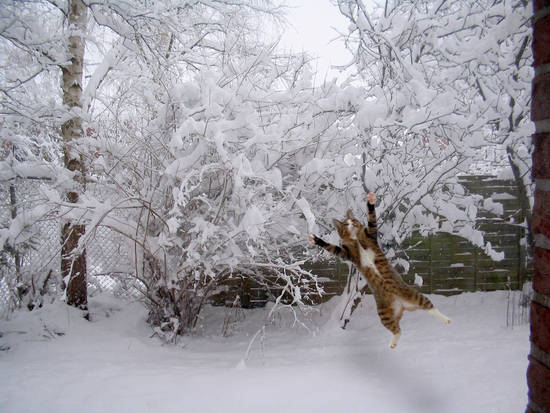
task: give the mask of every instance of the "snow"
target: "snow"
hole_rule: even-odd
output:
[[[301,55],[288,55],[269,37],[267,15],[279,9],[277,0],[264,8],[233,2],[187,2],[185,13],[173,13],[173,1],[143,2],[117,2],[117,10],[97,6],[86,33],[83,108],[66,109],[61,102],[58,68],[70,59],[66,40],[72,29],[63,26],[59,7],[42,2],[4,2],[2,16],[11,18],[0,39],[0,83],[12,95],[3,105],[0,134],[7,143],[7,158],[0,161],[0,179],[17,182],[18,216],[10,220],[10,205],[3,208],[6,223],[0,230],[0,246],[25,251],[27,242],[46,242],[38,222],[44,218],[84,223],[88,228],[79,248],[103,225],[137,242],[129,253],[151,291],[173,282],[176,295],[193,283],[197,298],[208,296],[211,284],[199,282],[199,274],[214,278],[230,272],[263,282],[251,268],[266,268],[288,281],[288,294],[296,301],[306,293],[296,287],[317,281],[295,273],[292,255],[306,255],[306,232],[324,235],[347,208],[364,212],[364,188],[379,193],[380,234],[398,245],[416,230],[426,235],[441,231],[463,236],[496,260],[504,259],[475,227],[480,208],[501,214],[509,194],[496,194],[486,200],[465,193],[457,176],[470,170],[497,172],[500,179],[515,177],[508,161],[514,161],[529,188],[531,159],[529,137],[534,127],[528,116],[532,72],[530,48],[517,50],[530,32],[531,7],[473,2],[465,9],[455,2],[441,2],[437,8],[394,7],[389,13],[371,2],[365,15],[351,2],[334,3],[300,0],[298,8],[333,38],[326,22],[340,27],[343,42],[333,42],[347,57],[349,79],[323,82],[325,69]],[[300,320],[310,329],[289,328],[297,322],[293,315],[269,308],[232,314],[237,310],[207,308],[198,334],[164,345],[145,323],[146,314],[140,303],[125,303],[102,295],[91,300],[92,323],[83,320],[78,312],[59,303],[0,323],[0,412],[83,411],[263,411],[345,411],[438,412],[523,411],[526,402],[527,326],[505,328],[506,293],[432,297],[441,311],[454,319],[449,327],[423,312],[405,315],[404,334],[396,350],[388,350],[390,335],[379,323],[371,296],[343,332],[339,326],[339,297]],[[87,157],[90,182],[77,207],[64,201],[64,193],[77,187],[73,174],[60,167],[59,124],[74,117],[82,118],[88,137],[70,145],[70,155]],[[46,178],[41,201],[20,186],[24,177]],[[33,271],[10,272],[0,283],[36,285]],[[511,115],[520,121],[513,132],[504,127]],[[278,316],[265,330],[260,327],[273,311]],[[124,16],[139,16],[143,24],[130,25]],[[163,262],[163,274],[145,263]],[[321,36],[313,36],[313,44],[327,43]],[[304,6],[316,7],[314,20]],[[308,36],[299,30],[297,46]],[[319,20],[320,7],[330,8]],[[166,318],[179,316],[177,309]],[[42,261],[31,266],[45,268]]]
[[[318,228],[316,222],[315,217],[308,202],[305,198],[301,198],[296,201],[296,204],[300,209],[304,215],[307,222],[308,233],[312,233],[316,232],[317,228]]]
[[[233,315],[234,309],[207,308],[201,321],[205,325],[193,336],[181,338],[175,345],[162,344],[145,323],[146,311],[139,303],[128,303],[106,295],[92,298],[90,302],[91,322],[84,320],[79,312],[59,302],[31,312],[20,312],[0,324],[0,381],[0,412],[72,412],[78,410],[88,412],[228,412],[247,411],[278,412],[343,412],[368,411],[395,412],[516,412],[524,410],[527,400],[526,371],[529,346],[527,325],[506,327],[507,292],[469,293],[449,297],[429,296],[437,308],[453,320],[448,326],[424,312],[406,313],[402,322],[403,335],[396,349],[388,349],[391,334],[379,324],[372,296],[367,297],[362,307],[355,312],[346,330],[339,329],[340,296],[319,307],[304,320],[309,329],[291,328],[294,318],[290,313],[274,311],[278,315],[254,344],[249,359],[242,361],[248,343],[272,308],[244,310],[234,323],[232,336],[223,338],[220,326]]]
[[[516,197],[508,193],[494,193],[491,197],[492,200],[494,201],[507,200],[511,200],[516,199]]]
[[[249,234],[251,238],[255,240],[260,234],[263,225],[265,221],[265,219],[260,210],[256,205],[252,205],[246,212],[241,223],[241,227]]]
[[[484,209],[493,213],[502,216],[504,212],[503,204],[495,202],[493,198],[486,198],[483,203],[483,207]]]
[[[348,154],[345,154],[343,159],[344,163],[348,166],[354,166],[358,157],[350,153],[346,153]]]

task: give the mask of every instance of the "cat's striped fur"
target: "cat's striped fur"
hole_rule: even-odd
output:
[[[450,323],[450,319],[443,315],[435,308],[428,298],[405,283],[395,269],[390,264],[379,246],[377,239],[377,227],[375,207],[376,197],[372,192],[367,196],[368,224],[366,228],[354,217],[349,209],[345,221],[332,220],[341,239],[341,247],[327,243],[314,235],[309,235],[309,242],[314,245],[320,246],[332,254],[353,263],[360,271],[366,279],[369,286],[373,293],[377,307],[378,314],[383,325],[394,334],[389,347],[395,348],[401,335],[400,322],[404,311],[413,311],[419,309],[426,310],[446,323]]]

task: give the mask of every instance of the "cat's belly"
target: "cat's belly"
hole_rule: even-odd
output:
[[[360,258],[361,266],[376,269],[375,262],[375,257],[376,255],[373,249],[364,249],[360,246],[359,245]]]
[[[396,296],[394,296],[394,300],[392,304],[394,311],[403,311],[401,310],[412,311],[418,309],[418,306],[405,300],[400,297]]]

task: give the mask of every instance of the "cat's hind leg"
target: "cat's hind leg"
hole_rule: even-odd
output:
[[[384,327],[388,329],[393,335],[389,345],[390,348],[395,348],[401,336],[401,331],[399,323],[403,313],[403,310],[399,305],[398,308],[392,308],[395,306],[387,306],[379,304],[377,309],[380,320]]]
[[[417,293],[418,307],[416,308],[420,308],[425,310],[432,315],[440,319],[444,324],[448,324],[452,321],[448,317],[444,315],[437,309],[434,306],[429,299],[420,293]]]
[[[427,310],[427,311],[434,316],[440,319],[443,323],[448,324],[452,323],[451,322],[451,319],[444,315],[438,310],[435,308],[431,308],[433,309]]]
[[[397,332],[399,333],[394,333],[394,334],[391,339],[389,347],[393,349],[394,348],[396,347],[399,340],[401,336],[401,332]]]

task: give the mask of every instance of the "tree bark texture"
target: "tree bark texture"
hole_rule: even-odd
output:
[[[86,29],[87,11],[85,4],[80,0],[70,0],[68,14],[69,33],[67,45],[67,51],[68,63],[62,67],[62,82],[63,102],[74,117],[63,123],[61,129],[64,146],[64,164],[67,169],[74,173],[74,187],[64,195],[69,203],[79,203],[79,195],[85,188],[85,171],[83,159],[73,146],[73,141],[79,138],[82,133],[81,107],[83,72],[83,64],[85,41],[83,37]],[[85,226],[70,221],[63,224],[61,231],[62,242],[61,259],[61,273],[64,280],[68,280],[67,285],[67,304],[84,309],[87,309],[87,281],[86,252],[83,246],[79,246],[79,242],[85,233]]]
[[[508,159],[513,173],[519,199],[521,211],[521,217],[526,223],[526,232],[527,248],[529,256],[531,257],[534,244],[531,225],[532,217],[531,208],[528,196],[528,189],[524,181],[516,161],[517,155],[512,147],[508,145],[507,150]]]

